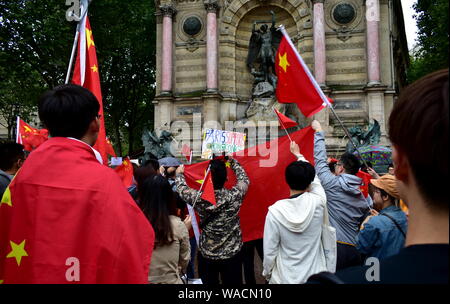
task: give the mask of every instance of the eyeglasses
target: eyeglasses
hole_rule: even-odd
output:
[[[339,162],[338,163],[337,161],[336,166],[343,166],[343,164]]]
[[[103,116],[99,114],[95,116],[97,117],[95,118],[99,119]]]

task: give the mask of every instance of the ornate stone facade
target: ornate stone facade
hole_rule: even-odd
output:
[[[381,124],[382,144],[388,144],[386,137],[387,120],[395,99],[404,83],[404,73],[408,55],[400,1],[385,0],[190,0],[166,1],[155,1],[160,10],[157,25],[157,96],[155,100],[155,129],[168,129],[173,121],[182,120],[192,125],[194,113],[201,113],[203,121],[215,120],[221,123],[241,119],[244,115],[252,91],[253,77],[247,70],[246,59],[252,25],[255,20],[270,20],[269,11],[274,11],[277,25],[283,24],[295,45],[327,95],[335,100],[335,110],[346,125],[367,125],[371,119],[377,119]],[[344,150],[346,140],[342,140],[344,133],[328,110],[323,110],[314,117],[323,123],[327,132],[328,148],[337,153]]]

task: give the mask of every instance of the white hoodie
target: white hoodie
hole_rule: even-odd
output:
[[[266,219],[264,231],[264,248],[263,275],[268,279],[270,284],[294,284],[305,283],[310,276],[323,271],[327,271],[326,263],[321,239],[323,219],[326,201],[326,195],[317,176],[311,184],[310,191],[304,193],[299,196],[293,198],[281,200],[270,206]],[[299,158],[299,160],[304,160],[304,158]]]

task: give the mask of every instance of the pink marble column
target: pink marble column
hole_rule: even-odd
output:
[[[205,3],[205,8],[207,11],[207,26],[206,45],[206,49],[207,63],[206,61],[207,77],[206,81],[207,87],[207,92],[216,92],[218,88],[218,55],[217,48],[218,50],[217,21],[217,14],[219,7],[217,1],[210,1]]]
[[[325,38],[324,15],[324,11],[323,0],[315,0],[313,9],[314,15],[313,29],[314,47],[314,73],[316,80],[319,85],[325,85],[326,79],[326,61]]]
[[[161,71],[162,69],[161,89],[162,93],[170,93],[172,90],[172,72],[173,68],[172,55],[173,49],[172,26],[172,19],[176,12],[175,7],[168,5],[160,6],[160,10],[163,16],[162,31],[162,60]]]
[[[368,84],[370,85],[379,84],[381,79],[380,76],[380,69],[379,46],[379,23],[380,19],[379,4],[379,0],[366,0],[366,17],[367,47],[367,57],[368,79]]]

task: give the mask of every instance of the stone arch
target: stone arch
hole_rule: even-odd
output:
[[[288,33],[294,41],[299,47],[298,39],[304,34],[312,36],[312,8],[309,0],[270,0],[262,2],[259,0],[235,0],[224,10],[221,19],[219,26],[220,34],[219,38],[220,48],[222,53],[219,59],[219,82],[220,90],[226,94],[234,95],[238,99],[244,101],[250,97],[253,78],[248,72],[245,65],[249,39],[251,35],[251,24],[249,27],[249,16],[255,15],[258,20],[270,20],[269,9],[275,9],[277,25],[284,24]],[[267,17],[261,12],[267,9]],[[309,22],[309,27],[304,25]]]

